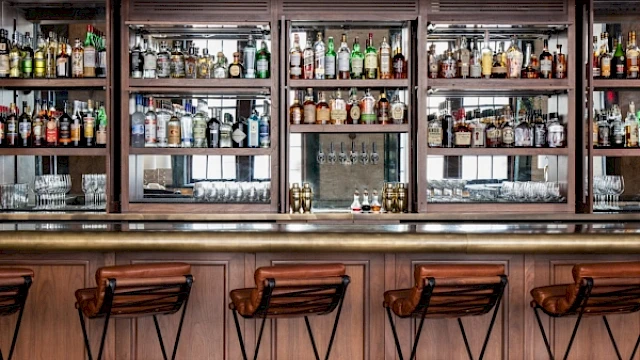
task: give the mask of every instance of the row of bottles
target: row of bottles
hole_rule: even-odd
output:
[[[610,79],[610,78],[623,79],[636,79],[640,78],[640,48],[637,46],[635,30],[628,33],[626,47],[626,51],[623,47],[623,37],[621,33],[617,39],[613,39],[613,51],[609,50],[609,33],[601,33],[599,42],[597,36],[593,36],[593,74],[594,78]]]
[[[247,119],[241,118],[234,120],[232,115],[228,113],[223,114],[221,108],[208,108],[206,102],[199,100],[196,107],[191,102],[187,101],[184,106],[165,101],[156,100],[151,97],[145,98],[141,95],[137,95],[133,98],[135,102],[135,110],[131,116],[131,146],[135,148],[151,147],[172,148],[270,148],[270,124],[269,105],[265,107],[265,113],[260,117],[255,109]]]
[[[167,41],[161,41],[157,50],[157,44],[150,35],[141,45],[140,35],[136,35],[136,45],[130,51],[130,76],[135,79],[178,78],[196,79],[251,78],[266,79],[270,77],[271,63],[271,56],[266,41],[262,41],[260,50],[256,50],[256,45],[252,35],[249,35],[248,41],[244,47],[233,54],[233,61],[230,65],[226,55],[221,51],[217,53],[217,57],[209,54],[209,49],[204,48],[201,55],[199,48],[195,47],[192,41],[186,41],[187,53],[183,52],[183,41],[173,41],[173,49],[169,49]]]
[[[567,56],[562,53],[562,47],[558,43],[558,51],[551,54],[548,47],[548,41],[544,39],[544,48],[539,56],[534,55],[531,42],[526,43],[525,53],[521,52],[518,39],[514,36],[507,51],[503,41],[492,50],[489,38],[489,32],[485,30],[484,41],[484,48],[480,49],[478,38],[469,44],[466,37],[459,38],[455,43],[449,43],[449,49],[442,55],[436,54],[435,44],[431,44],[428,56],[428,77],[433,79],[438,78],[511,78],[520,78],[565,79],[567,75]]]
[[[500,110],[491,110],[467,112],[462,108],[452,114],[448,112],[438,117],[432,114],[428,119],[428,146],[432,148],[446,147],[469,148],[496,148],[500,147],[507,148],[517,147],[526,148],[561,148],[566,146],[565,135],[565,126],[560,118],[556,113],[544,114],[539,110],[531,112],[521,111],[515,120],[509,105]]]
[[[379,199],[377,190],[374,190],[370,199],[368,189],[364,188],[362,195],[358,189],[355,190],[352,203],[350,208],[353,213],[407,213],[409,205],[408,190],[408,184],[402,183],[395,183],[385,182],[382,191],[381,199]]]
[[[355,37],[352,49],[349,48],[346,34],[342,34],[340,47],[336,53],[333,37],[329,37],[326,46],[322,34],[318,31],[316,41],[312,45],[312,40],[308,37],[304,51],[300,46],[300,39],[298,34],[294,34],[294,43],[290,51],[289,62],[290,79],[322,80],[331,79],[407,79],[407,61],[402,52],[402,40],[400,34],[394,37],[393,51],[385,36],[377,49],[375,46],[372,33],[370,33],[364,49],[360,48],[359,37]]]
[[[13,36],[13,42],[9,42],[7,30],[0,30],[0,78],[92,78],[96,77],[105,78],[107,74],[106,38],[94,30],[93,26],[88,25],[84,44],[79,38],[75,39],[73,49],[66,39],[51,32],[46,40],[42,34],[38,34],[35,52],[33,48],[32,39],[28,31],[23,38],[16,30]]]
[[[640,111],[636,112],[635,104],[632,100],[629,105],[627,114],[624,121],[620,107],[615,103],[610,109],[598,111],[594,110],[595,114],[593,120],[593,144],[597,147],[632,148],[639,148],[639,123]]]
[[[295,125],[302,124],[330,124],[334,125],[355,124],[402,124],[407,123],[407,105],[400,100],[399,90],[395,92],[391,102],[387,99],[385,91],[381,92],[377,102],[371,93],[370,89],[366,90],[362,98],[359,98],[357,89],[352,87],[348,100],[344,99],[339,88],[328,101],[324,91],[319,91],[316,103],[313,89],[309,88],[304,99],[304,103],[300,103],[300,95],[296,92],[293,103],[290,108],[290,122]]]
[[[24,101],[21,115],[15,103],[5,107],[0,106],[0,146],[9,147],[106,147],[108,135],[106,110],[104,104],[90,100],[86,102],[74,101],[72,116],[68,112],[67,103],[65,102],[63,111],[55,110],[54,103],[44,100],[37,102],[34,111]]]

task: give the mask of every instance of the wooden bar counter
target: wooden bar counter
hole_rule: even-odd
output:
[[[530,306],[530,289],[537,286],[570,282],[572,265],[581,262],[637,260],[640,252],[640,223],[578,221],[557,223],[513,223],[485,220],[474,222],[429,222],[417,218],[377,219],[380,224],[350,215],[316,215],[299,221],[288,215],[256,217],[244,223],[218,222],[204,216],[190,222],[180,222],[165,215],[129,217],[122,215],[56,215],[42,221],[34,221],[26,214],[5,214],[0,225],[0,266],[22,266],[34,269],[35,277],[19,337],[15,359],[85,359],[81,330],[74,306],[74,290],[95,285],[94,273],[100,266],[165,261],[184,261],[192,264],[195,281],[178,355],[178,359],[240,359],[240,351],[228,303],[228,292],[233,289],[254,286],[253,274],[257,267],[290,263],[343,262],[352,280],[331,359],[396,359],[393,338],[382,307],[384,290],[411,287],[413,266],[422,263],[483,263],[504,264],[510,279],[485,359],[548,359]],[[128,359],[151,360],[161,358],[152,320],[144,318],[135,321],[117,320],[108,335],[106,359]],[[311,359],[303,321],[282,319],[267,326],[259,359]],[[417,359],[468,359],[455,320],[427,320]],[[576,339],[570,359],[610,359],[615,356],[600,318],[587,319]],[[611,316],[610,323],[624,353],[630,353],[640,327],[640,316]],[[553,348],[560,351],[565,348],[574,323],[572,319],[551,320],[545,317]],[[464,319],[472,349],[479,349],[490,317]],[[333,317],[311,318],[319,344],[327,341]],[[409,320],[398,320],[401,344],[409,351],[416,324]],[[0,347],[8,348],[15,318],[1,318]],[[173,317],[163,317],[161,321],[167,339],[172,339],[179,320]],[[256,342],[256,322],[247,320],[242,323],[248,345]],[[102,320],[88,322],[94,345],[98,343]],[[334,224],[325,223],[332,216]]]

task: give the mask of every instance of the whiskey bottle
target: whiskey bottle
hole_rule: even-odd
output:
[[[553,56],[549,53],[548,46],[548,40],[544,39],[544,45],[543,50],[539,58],[540,60],[540,78],[547,79],[551,79],[553,74],[552,75],[553,69]]]
[[[11,147],[17,147],[19,144],[19,133],[18,116],[16,112],[16,108],[15,104],[11,103],[10,105],[8,114],[6,118],[6,146]],[[56,139],[56,145],[57,143],[57,137]]]
[[[60,50],[58,51],[59,55],[57,56],[56,63],[56,76],[59,78],[67,78],[71,76],[70,59],[67,53],[66,48],[67,50],[66,42],[62,37],[58,44]],[[62,132],[61,135],[62,138]]]
[[[428,133],[427,140],[429,148],[441,148],[443,145],[443,130],[441,121],[433,114],[428,115]]]
[[[338,78],[343,80],[350,79],[350,69],[351,53],[348,47],[347,40],[347,35],[342,33],[341,44],[337,55],[338,69]]]
[[[388,42],[386,37],[383,37],[383,40],[380,46],[378,54],[379,54],[379,79],[392,79],[392,59],[391,48]]]
[[[325,125],[330,123],[330,117],[331,111],[329,105],[326,100],[324,91],[319,93],[318,101],[316,105],[316,124],[320,124]]]
[[[197,56],[198,54],[197,49],[192,46],[188,46],[188,54],[185,58],[185,78],[190,79],[195,79],[197,75]]]
[[[453,52],[450,47],[446,53],[446,57],[442,60],[440,70],[441,68],[441,72],[440,76],[441,78],[452,79],[456,77],[457,69],[457,62],[453,56]]]
[[[46,49],[46,43],[43,38],[42,34],[39,34],[37,38],[37,48],[34,54],[34,78],[45,78],[46,62],[46,58],[45,60],[47,50]],[[2,47],[2,43],[0,41],[0,48]]]
[[[470,61],[470,78],[482,78],[482,55],[479,48],[478,40],[475,39],[471,56]]]
[[[489,32],[485,30],[484,39],[484,47],[482,51],[482,76],[486,79],[491,78],[493,65],[494,65],[493,56],[493,52],[490,47],[489,40]]]
[[[314,78],[317,80],[325,80],[325,62],[326,48],[323,39],[322,33],[318,32],[317,35],[317,39],[314,45]]]
[[[230,78],[242,78],[244,73],[245,73],[244,68],[242,64],[240,64],[239,59],[240,55],[237,51],[233,55],[234,59],[233,63],[229,66],[228,72]],[[220,59],[218,63],[220,64]],[[214,70],[214,74],[216,73]]]
[[[333,100],[330,105],[330,123],[334,125],[342,125],[346,124],[347,120],[347,107],[346,102],[342,96],[340,88],[338,89]]]
[[[612,61],[612,66],[615,72],[615,78],[620,79],[624,79],[627,77],[626,68],[626,61],[624,52],[622,46],[623,37],[621,33],[618,37],[618,43],[615,50]]]
[[[171,55],[168,50],[168,46],[166,42],[162,40],[160,47],[160,51],[157,57],[157,66],[156,70],[158,78],[167,78],[171,77]]]
[[[174,41],[174,49],[171,53],[171,60],[170,64],[171,72],[171,78],[185,78],[185,58],[183,53],[181,49],[182,43],[181,41]]]
[[[263,40],[261,43],[261,47],[257,54],[256,59],[256,64],[257,78],[262,79],[266,79],[270,78],[270,69],[271,55],[267,47],[267,43]]]
[[[148,79],[155,79],[157,75],[158,60],[158,56],[153,48],[152,40],[150,36],[147,41],[147,46],[146,50],[144,54],[143,67],[143,78]]]
[[[535,118],[533,126],[533,143],[534,147],[539,148],[544,147],[548,144],[546,143],[547,139],[547,129],[546,122],[542,115],[542,111],[538,111],[534,113],[534,118]]]
[[[548,138],[547,143],[550,148],[561,148],[565,147],[565,128],[557,114],[558,113],[551,113],[548,128]],[[636,133],[637,131],[637,124],[636,126]],[[636,135],[636,141],[637,139],[637,133]]]
[[[302,79],[302,51],[300,47],[300,42],[299,35],[295,33],[294,38],[294,42],[292,47],[289,52],[289,71],[291,79]]]
[[[23,108],[21,116],[19,118],[18,123],[19,145],[23,147],[30,147],[31,145],[32,120],[30,114],[29,108],[27,106],[27,102],[23,100]]]
[[[130,50],[130,72],[131,78],[138,79],[143,78],[143,58],[142,51],[140,43],[140,35],[136,34],[134,47]]]
[[[347,104],[347,111],[348,115],[347,124],[359,124],[361,115],[360,102],[358,99],[357,88],[352,88],[350,92],[350,96],[349,100]]]
[[[629,148],[633,148],[638,147],[638,120],[635,113],[635,104],[632,100],[629,105],[628,113],[625,122],[625,147]]]
[[[378,62],[377,53],[376,49],[373,44],[373,34],[369,32],[369,37],[367,41],[365,56],[365,62],[364,66],[365,70],[365,79],[378,79]]]
[[[91,78],[96,77],[96,55],[97,57],[96,48],[94,41],[93,26],[89,25],[88,24],[87,29],[86,37],[85,39],[83,48],[84,52],[83,57],[83,77]]]
[[[51,107],[47,107],[47,103],[46,100],[42,100],[43,106],[43,120],[45,124],[45,135],[46,145],[49,147],[54,147],[58,145],[59,134],[58,119],[53,115],[53,111],[50,110],[53,106],[53,103],[51,103]],[[7,117],[7,124],[9,119]]]
[[[526,44],[525,57],[526,62],[522,72],[521,77],[524,78],[531,79],[538,78],[538,73],[533,63],[533,59],[532,50],[532,46],[531,42]]]
[[[34,113],[32,125],[32,147],[41,147],[45,146],[45,125],[42,108],[40,103],[35,99],[36,109]],[[0,116],[0,122],[3,122],[0,126],[4,125],[4,119]],[[2,138],[4,134],[0,134],[0,138]],[[1,140],[0,144],[4,144]]]
[[[519,116],[519,122],[515,129],[515,147],[532,147],[533,144],[532,139],[532,132],[528,117],[527,118],[526,113],[521,113]]]
[[[499,42],[499,50],[494,57],[494,62],[492,66],[492,71],[491,78],[498,78],[503,79],[507,77],[507,67],[506,58],[504,50],[504,42]]]
[[[242,66],[244,71],[244,77],[252,79],[256,77],[256,55],[257,51],[254,39],[252,34],[249,34],[247,43],[242,52],[243,58],[242,62]]]
[[[301,124],[303,119],[304,109],[300,103],[299,96],[299,92],[295,90],[293,103],[289,109],[289,115],[291,124],[296,125]],[[305,124],[306,122],[306,116],[305,118]],[[315,113],[315,107],[314,110]]]
[[[610,114],[610,118],[609,120],[611,129],[610,132],[612,140],[611,141],[611,146],[618,148],[623,148],[625,143],[625,134],[624,125],[622,121],[622,117],[620,109],[618,105],[613,105]]]
[[[79,38],[76,38],[74,47],[72,53],[71,61],[72,75],[73,78],[82,78],[84,75],[84,52]]]
[[[59,124],[59,144],[62,146],[67,146],[71,145],[71,123],[72,119],[68,114],[67,102],[65,100],[64,105],[64,109],[63,113],[60,117],[58,122]]]
[[[612,74],[612,55],[609,51],[609,46],[608,33],[604,32],[606,33],[601,34],[603,41],[604,48],[600,55],[600,72],[601,78],[606,79],[611,78]]]
[[[407,109],[405,104],[400,100],[399,89],[394,95],[391,103],[391,107],[390,114],[393,124],[404,124],[406,121],[406,113]]]
[[[460,57],[459,66],[459,73],[461,78],[465,79],[470,76],[470,71],[471,53],[468,46],[467,38],[463,36],[461,42],[459,53],[459,59]]]
[[[593,50],[592,63],[593,61],[592,67],[593,77],[598,79],[601,75],[601,70],[599,60],[599,54],[600,54],[598,46],[598,36],[593,36]]]
[[[306,48],[304,49],[303,62],[304,60],[303,76],[305,80],[310,80],[315,78],[315,62],[314,58],[315,54],[312,45],[311,39],[307,39]]]
[[[495,148],[500,147],[501,141],[501,132],[496,123],[497,118],[495,116],[495,111],[489,111],[487,115],[490,119],[488,124],[485,129],[486,147],[491,148]]]
[[[557,45],[558,51],[555,62],[554,72],[555,76],[553,76],[557,79],[563,79],[567,78],[567,60],[566,55],[562,53],[562,45],[559,44]]]
[[[314,101],[313,93],[313,89],[308,88],[306,93],[305,100],[303,104],[304,120],[303,120],[305,124],[316,124],[316,105]]]
[[[377,105],[377,124],[387,125],[390,121],[390,104],[386,96],[385,90],[380,93],[380,98]]]
[[[627,68],[627,78],[631,79],[635,79],[639,78],[640,68],[640,62],[639,64],[640,56],[640,50],[637,45],[636,38],[636,32],[632,31],[630,34],[629,45],[626,50]]]
[[[336,54],[334,46],[334,41],[333,37],[329,37],[328,40],[327,50],[325,54],[325,64],[324,62],[325,70],[325,79],[336,79]]]
[[[9,43],[7,38],[8,34],[7,30],[0,29],[0,78],[5,78],[9,77],[10,67],[10,61],[9,54],[11,49],[11,45]],[[55,77],[55,54],[53,59],[53,77]]]
[[[360,109],[361,113],[360,118],[360,124],[373,124],[377,121],[376,103],[375,98],[371,94],[370,89],[366,89],[364,97],[360,100]]]
[[[96,115],[94,111],[94,102],[90,98],[87,102],[87,110],[84,115],[82,119],[82,127],[83,129],[82,134],[83,146],[88,147],[92,147],[96,146]],[[152,100],[150,97],[150,108],[151,106]]]
[[[155,109],[155,105],[153,97],[150,97],[148,101],[148,110],[145,114],[144,123],[144,147],[158,147],[158,134],[157,136],[158,128],[158,122],[157,115]]]
[[[470,129],[467,125],[465,121],[464,113],[464,109],[461,109],[460,114],[461,114],[454,129],[454,146],[457,148],[469,148],[471,145],[472,134]]]
[[[354,40],[353,49],[351,53],[351,73],[350,75],[351,79],[364,79],[364,61],[365,57],[363,53],[361,52],[361,48],[359,42],[359,37],[356,36]]]
[[[22,77],[28,79],[33,77],[33,64],[34,52],[31,45],[32,44],[32,40],[29,32],[26,32],[25,37],[24,46],[22,50],[21,63],[21,69]]]
[[[511,110],[508,105],[504,110],[502,114],[503,122],[502,120],[501,136],[502,134],[501,146],[506,148],[510,148],[514,147],[515,137],[513,123],[513,118]]]
[[[197,67],[197,79],[211,79],[211,68],[210,64],[211,60],[211,57],[207,48],[204,48],[202,56],[198,58]]]
[[[402,35],[398,34],[396,40],[396,44],[394,52],[393,65],[393,74],[395,79],[406,79],[408,75],[407,72],[408,71],[405,57],[402,53],[402,41],[401,36]]]
[[[507,52],[507,78],[520,78],[523,64],[523,53],[519,48],[517,44],[517,39],[514,35],[511,40],[511,44]]]
[[[435,79],[439,77],[439,67],[440,69],[439,59],[436,53],[435,46],[435,44],[431,44],[428,56],[428,77],[432,79]]]
[[[10,68],[9,77],[12,78],[22,78],[21,69],[21,52],[18,40],[18,35],[17,31],[14,31],[13,40],[12,46],[9,55]]]

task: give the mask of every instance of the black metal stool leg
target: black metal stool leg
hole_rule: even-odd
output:
[[[428,307],[425,307],[425,309],[420,321],[415,338],[411,354],[410,356],[410,360],[414,360],[415,356],[416,356],[417,350],[418,345],[422,330],[426,316],[426,314]]]
[[[503,287],[502,291],[499,296],[495,305],[495,307],[489,327],[483,345],[480,355],[478,360],[483,360],[486,349],[493,329],[495,322],[500,306],[503,295],[504,287]]]
[[[397,332],[393,319],[392,315],[391,310],[388,306],[386,309],[394,338],[395,343],[399,359],[400,360],[404,360],[403,357],[401,348]]]
[[[15,327],[12,341],[9,353],[7,360],[11,360],[13,356],[21,323],[24,311],[24,303],[21,307],[17,320],[16,326]]]
[[[307,315],[304,318],[306,326],[311,342],[316,360],[320,360],[320,357],[317,348],[312,331],[310,325]]]
[[[583,314],[584,311],[581,311],[578,317],[568,345],[567,349],[565,353],[564,360],[567,360],[576,335],[582,318]]]
[[[180,339],[187,308],[188,303],[191,289],[191,282],[189,282],[188,294],[183,304],[183,309],[175,341],[171,360],[175,360]]]
[[[162,353],[163,357],[164,360],[168,360],[161,332],[158,321],[156,315],[153,315],[153,318],[157,334]]]
[[[457,321],[459,325],[460,330],[464,341],[467,352],[468,355],[470,360],[474,360],[473,357],[470,347],[465,331],[463,324],[460,318],[458,318]]]
[[[555,359],[551,350],[550,345],[548,340],[540,317],[538,311],[536,307],[533,307],[533,310],[543,338],[549,357],[550,360],[555,360]]]
[[[263,318],[259,334],[257,341],[256,347],[255,349],[254,360],[257,360],[261,343],[261,341],[263,334],[264,329],[266,321],[266,313]]]
[[[1,349],[0,352],[0,360],[4,360],[4,358]]]
[[[615,340],[611,330],[607,319],[606,316],[604,316],[602,317],[604,322],[610,339],[612,343],[616,353],[618,360],[622,360],[622,358]]]
[[[243,360],[248,360],[245,347],[243,338],[241,332],[240,326],[236,310],[232,311],[236,327],[238,337],[241,350],[243,358]]]
[[[634,347],[632,354],[630,358],[630,360],[633,360],[635,357],[637,351],[640,344],[640,336],[639,336]]]
[[[87,352],[87,353],[89,360],[93,360],[93,358],[87,333],[83,314],[81,309],[78,309],[78,312],[81,326],[83,333],[84,341]]]
[[[111,314],[111,311],[109,311],[106,316],[105,318],[105,322],[102,336],[101,341],[99,352],[97,360],[101,360],[103,354],[106,337],[109,323]]]
[[[344,290],[342,294],[342,297],[338,306],[338,308],[331,335],[327,350],[326,357],[325,355],[325,360],[329,359],[330,354],[337,330],[337,328],[341,314],[342,309],[343,307],[344,299],[346,295],[346,286],[345,284]],[[349,284],[348,283],[348,279],[343,279],[343,283]]]

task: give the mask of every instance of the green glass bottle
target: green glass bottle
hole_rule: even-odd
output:
[[[270,54],[268,50],[266,42],[262,40],[261,48],[256,57],[257,78],[264,79],[268,79],[270,76]]]
[[[616,49],[614,53],[612,62],[612,66],[614,73],[615,78],[620,79],[626,79],[626,59],[622,43],[623,37],[621,33],[618,38],[618,41]]]
[[[353,47],[351,54],[351,73],[350,75],[351,79],[363,79],[364,73],[364,55],[361,51],[358,37],[355,37]]]
[[[336,79],[336,55],[334,41],[333,37],[328,37],[328,49],[325,55],[325,79]]]
[[[373,34],[369,32],[369,38],[367,44],[365,55],[365,66],[364,64],[365,72],[365,79],[378,79],[378,64],[377,51],[373,43]]]

